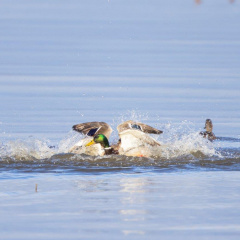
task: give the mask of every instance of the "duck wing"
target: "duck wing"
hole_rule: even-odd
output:
[[[77,124],[72,127],[73,129],[74,130],[88,136],[94,136],[98,134],[103,134],[109,139],[110,136],[112,132],[112,128],[107,123],[103,122],[86,122],[88,123],[83,123]]]
[[[124,122],[119,125],[118,125],[117,129],[119,133],[119,134],[126,130],[132,129],[133,130],[139,130],[145,133],[152,134],[160,134],[164,132],[162,131],[145,124],[139,122],[131,121],[133,120],[129,120]]]

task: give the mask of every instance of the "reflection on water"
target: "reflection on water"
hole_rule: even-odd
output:
[[[120,191],[125,194],[121,197],[122,206],[125,207],[118,212],[121,216],[123,221],[130,222],[138,222],[138,224],[140,224],[146,220],[146,215],[149,213],[144,209],[139,208],[139,204],[146,204],[146,202],[145,195],[150,183],[149,183],[148,179],[144,178],[132,178],[126,177],[128,178],[122,178],[120,182],[120,185],[122,189]],[[140,235],[144,235],[145,231],[141,230],[131,229],[125,229],[127,230],[122,230],[123,234],[126,235],[131,235],[135,234]]]
[[[122,190],[120,191],[132,194],[137,193],[145,193],[146,189],[145,187],[148,185],[149,185],[149,183],[146,179],[138,178],[125,178],[121,180],[121,184]]]
[[[146,216],[149,212],[145,209],[143,209],[139,206],[146,204],[146,194],[151,187],[152,181],[147,178],[143,178],[127,177],[127,175],[122,175],[122,177],[117,179],[114,177],[111,182],[111,179],[102,179],[87,177],[83,179],[75,181],[77,189],[84,194],[90,194],[91,198],[97,198],[96,200],[98,203],[103,202],[109,203],[109,197],[115,198],[115,202],[119,202],[118,211],[117,211],[120,216],[121,221],[126,222],[137,222],[142,223],[146,220]],[[128,225],[128,228],[121,230],[124,235],[132,235],[134,234],[139,235],[144,235],[145,231],[141,230],[137,230]],[[100,209],[96,210],[97,212],[102,210]]]
[[[109,186],[109,183],[104,180],[94,179],[84,179],[82,180],[76,181],[76,185],[79,190],[86,192],[91,192],[95,193],[96,192],[100,192],[109,191],[111,186]]]
[[[43,173],[34,178],[32,172],[27,179],[28,174],[24,174],[22,179],[16,174],[17,179],[2,178],[0,182],[1,195],[0,202],[0,215],[5,217],[0,218],[0,226],[5,230],[0,232],[3,239],[13,239],[12,227],[20,240],[19,236],[24,236],[26,231],[34,238],[39,231],[39,226],[45,229],[45,239],[59,239],[60,234],[71,236],[67,239],[79,239],[80,232],[83,239],[97,239],[101,233],[102,239],[122,239],[124,235],[128,240],[135,236],[141,239],[159,239],[159,236],[167,236],[171,239],[176,239],[180,235],[184,240],[192,234],[201,240],[202,233],[209,238],[219,240],[219,236],[227,234],[231,236],[239,234],[239,193],[239,176],[238,172],[220,171],[216,172],[159,173],[101,174],[95,175],[91,174],[85,175],[47,174]],[[36,182],[38,186],[38,192],[33,191]]]

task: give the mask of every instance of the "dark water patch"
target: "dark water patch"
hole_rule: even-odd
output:
[[[56,154],[49,158],[41,159],[37,159],[31,158],[31,159],[11,157],[5,157],[0,159],[0,168],[2,171],[25,172],[40,172],[38,173],[50,172],[68,174],[78,173],[85,174],[91,174],[119,172],[156,171],[164,172],[183,171],[203,171],[214,170],[219,171],[223,170],[232,171],[240,171],[240,152],[233,149],[230,151],[221,150],[221,156],[206,156],[201,152],[197,152],[179,157],[169,159],[163,158],[158,158],[156,159],[152,158],[134,157],[118,156],[114,155],[101,157],[95,157],[82,154],[83,155],[65,154]]]

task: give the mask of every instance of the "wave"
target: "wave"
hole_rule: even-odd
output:
[[[203,138],[194,128],[191,124],[185,121],[179,126],[175,127],[170,124],[165,125],[160,128],[164,130],[164,134],[157,136],[152,136],[161,143],[161,147],[156,151],[153,158],[131,157],[113,155],[101,157],[94,157],[83,154],[71,154],[67,152],[74,144],[83,138],[81,134],[71,131],[55,146],[48,140],[44,140],[36,139],[32,137],[10,141],[0,146],[0,168],[5,169],[23,169],[43,171],[51,169],[61,169],[70,170],[93,168],[120,168],[143,167],[151,167],[165,169],[169,169],[194,168],[198,167],[221,168],[229,166],[234,169],[240,168],[240,148],[236,147],[236,143],[239,143],[238,139],[228,138],[218,138],[216,142],[211,142]]]
[[[32,138],[34,137],[23,140],[17,139],[19,140],[10,141],[0,147],[0,158],[8,157],[21,160],[22,159],[28,160],[39,159],[43,159],[50,158],[54,155],[68,153],[69,149],[77,142],[83,138],[79,133],[70,132],[66,138],[60,141],[58,145],[54,146],[50,144],[50,141],[46,141]],[[170,141],[164,141],[160,139],[156,139],[161,143],[161,147],[155,148],[154,157],[156,159],[160,158],[163,159],[170,159],[183,156],[190,154],[200,153],[203,155],[209,156],[220,155],[215,149],[212,143],[203,138],[197,133],[187,135],[179,136],[175,136],[175,138]]]
[[[5,157],[0,160],[0,169],[7,171],[8,170],[13,171],[19,170],[29,172],[47,172],[51,171],[56,172],[83,172],[90,173],[93,171],[126,171],[134,169],[136,171],[140,171],[141,168],[157,171],[167,171],[198,170],[229,170],[240,171],[240,155],[239,151],[237,155],[231,157],[227,155],[223,158],[205,156],[200,152],[195,152],[194,154],[170,159],[163,158],[153,159],[155,158],[134,157],[130,157],[114,155],[109,156],[97,157],[81,154],[82,155],[66,154],[57,154],[45,159],[34,159],[24,158],[18,159],[11,157]]]

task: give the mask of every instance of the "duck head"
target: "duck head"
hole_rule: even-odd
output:
[[[92,144],[100,143],[103,148],[109,148],[109,142],[106,136],[102,134],[97,134],[99,135],[94,136],[93,140],[89,142],[89,143],[85,145],[86,147],[89,146],[94,145]]]
[[[207,132],[212,132],[213,128],[213,125],[211,119],[206,119],[205,125],[204,129],[205,128]]]

